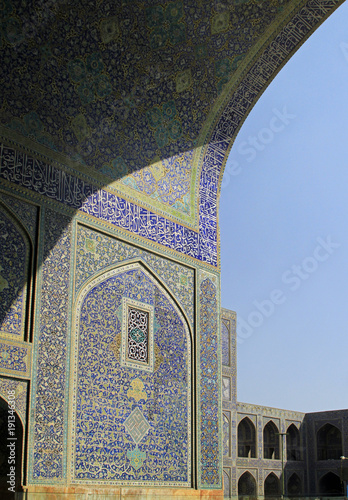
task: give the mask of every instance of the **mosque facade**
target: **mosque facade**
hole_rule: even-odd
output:
[[[236,339],[236,313],[227,309],[222,309],[221,316],[222,350],[223,446],[223,461],[224,494],[225,498],[249,497],[260,497],[271,498],[284,496],[290,498],[318,496],[316,497],[347,496],[348,462],[348,409],[307,413],[297,412],[238,402],[237,398]]]
[[[25,490],[28,500],[63,494],[75,499],[108,494],[120,498],[163,497],[223,498],[223,415],[220,319],[220,278],[218,205],[221,180],[226,158],[238,131],[255,102],[283,65],[320,24],[341,4],[342,0],[246,0],[118,1],[64,0],[29,2],[6,0],[0,3],[1,30],[0,107],[0,401],[2,442],[10,445],[1,450],[1,488],[4,494]]]

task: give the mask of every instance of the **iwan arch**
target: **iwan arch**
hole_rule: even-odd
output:
[[[226,156],[246,115],[276,73],[314,30],[340,5],[341,1],[242,1],[112,2],[62,1],[41,3],[32,9],[15,0],[1,3],[2,34],[1,55],[1,241],[0,266],[1,371],[0,392],[3,403],[15,396],[16,413],[23,423],[23,454],[16,459],[16,489],[22,483],[30,499],[47,492],[69,493],[72,498],[89,493],[124,495],[181,496],[221,498],[223,494],[222,475],[222,430],[218,206],[219,185]],[[2,463],[2,475],[7,474],[5,459]]]

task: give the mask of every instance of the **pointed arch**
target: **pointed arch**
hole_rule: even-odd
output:
[[[287,487],[286,491],[288,496],[293,496],[297,497],[302,495],[302,483],[301,479],[298,474],[294,472],[289,478],[287,482]]]
[[[140,261],[118,266],[93,278],[80,292],[75,304],[73,344],[72,348],[74,363],[72,375],[73,385],[71,394],[73,419],[70,434],[72,448],[70,471],[73,483],[107,480],[107,484],[162,486],[191,486],[192,454],[191,448],[192,434],[192,347],[189,326],[177,303]],[[134,337],[130,309],[149,315],[147,321],[140,321]],[[154,460],[158,461],[162,479],[158,479],[159,473],[154,476],[150,465]],[[139,353],[145,344],[149,353],[149,363]],[[101,449],[99,443],[101,438],[105,444]]]
[[[343,494],[343,490],[341,481],[338,475],[330,471],[322,476],[319,480],[319,494],[325,496],[339,496]]]
[[[256,458],[256,431],[254,423],[247,416],[242,419],[238,425],[238,457]]]
[[[274,422],[271,419],[265,426],[263,432],[264,459],[274,459],[278,460],[280,458],[279,449],[279,432],[278,428]]]
[[[301,446],[300,433],[297,427],[292,423],[287,430],[286,440],[287,456],[287,460],[297,461],[301,460]]]
[[[241,476],[238,481],[238,496],[242,497],[244,496],[253,497],[257,498],[257,487],[255,478],[251,472],[247,471],[245,471]]]
[[[112,265],[102,269],[88,278],[83,284],[77,295],[75,299],[75,305],[80,299],[81,295],[89,285],[108,273],[115,271],[120,268],[131,265],[139,265],[148,275],[152,276],[155,281],[157,281],[171,299],[175,303],[181,314],[184,318],[189,330],[192,346],[194,336],[192,331],[190,319],[188,317],[186,312],[171,289],[168,286],[161,278],[158,273],[147,264],[143,259],[136,257]]]
[[[280,481],[278,477],[272,471],[266,478],[264,484],[264,496],[267,497],[279,497],[281,492],[280,487]]]
[[[342,434],[339,428],[329,423],[325,423],[317,432],[317,460],[329,460],[334,459],[338,460],[342,455]]]

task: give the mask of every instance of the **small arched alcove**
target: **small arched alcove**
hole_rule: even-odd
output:
[[[264,459],[274,459],[279,460],[279,431],[277,427],[273,421],[269,421],[264,428],[263,434],[264,454]]]
[[[302,460],[301,459],[300,434],[299,429],[298,431],[297,427],[292,423],[287,430],[286,440],[287,456],[287,460],[296,461]]]
[[[332,472],[328,472],[328,473],[322,476],[319,480],[319,494],[325,496],[339,496],[343,494],[342,484],[340,479],[338,475]]]
[[[287,488],[286,493],[287,491],[287,496],[293,497],[297,497],[301,495],[302,493],[302,482],[300,477],[296,473],[292,473],[287,482]]]
[[[247,416],[241,420],[238,426],[238,457],[256,458],[256,435],[255,426],[251,420]]]
[[[244,497],[246,496],[251,497],[255,497],[256,499],[257,494],[257,490],[256,481],[253,475],[248,471],[245,471],[241,476],[238,481],[238,496],[240,497]]]
[[[334,459],[339,460],[342,455],[342,435],[340,430],[335,426],[331,424],[327,423],[320,428],[317,433],[317,460],[330,460]]]
[[[270,498],[276,498],[280,496],[280,480],[273,472],[269,474],[265,480],[264,485],[264,496]]]

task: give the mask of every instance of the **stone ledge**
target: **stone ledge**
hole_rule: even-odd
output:
[[[24,496],[25,500],[122,500],[126,499],[133,500],[153,500],[168,499],[185,500],[190,498],[194,499],[215,500],[223,500],[223,490],[197,490],[186,488],[145,488],[119,487],[111,486],[107,488],[98,486],[71,486],[67,487],[55,485],[31,485],[25,487],[25,492]]]

